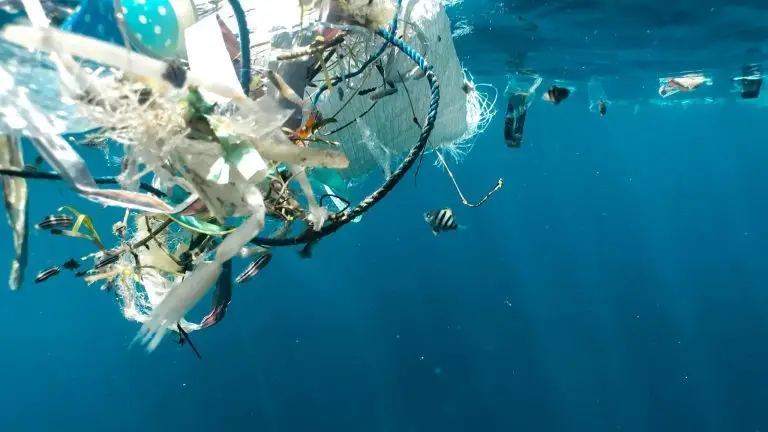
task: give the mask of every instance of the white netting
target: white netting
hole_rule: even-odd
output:
[[[459,61],[453,43],[450,22],[441,0],[404,0],[400,14],[402,20],[399,26],[406,29],[406,41],[419,52],[424,52],[423,37],[428,43],[427,61],[433,66],[440,83],[440,109],[430,141],[458,158],[470,150],[473,137],[487,125],[493,113],[488,97],[480,92],[465,92],[465,74]],[[416,144],[421,130],[412,121],[413,115],[409,100],[397,72],[405,77],[414,67],[412,60],[398,52],[391,72],[386,75],[399,91],[382,99],[362,120],[393,158],[402,154]],[[298,27],[301,14],[297,1],[283,1],[278,7],[273,0],[246,0],[241,3],[248,17],[253,51],[252,64],[254,68],[267,68],[271,53],[270,40],[283,29],[287,30]],[[379,169],[380,164],[361,139],[358,126],[353,125],[327,138],[340,142],[350,161],[350,167],[343,173],[349,178],[359,177]],[[383,84],[381,77],[372,66],[369,73],[362,74],[348,83],[341,84],[346,97],[340,98],[337,88],[325,93],[318,103],[318,107],[325,117],[335,114],[355,91],[350,88],[364,88]],[[413,107],[420,122],[424,123],[430,100],[430,90],[425,78],[405,80]],[[354,97],[336,118],[335,127],[352,122],[372,105],[370,95]],[[348,46],[353,46],[361,61],[379,48],[384,41],[368,35],[347,37],[353,41]],[[210,13],[220,7],[219,15],[231,30],[237,32],[236,20],[229,6],[217,0],[198,3],[198,10]],[[341,75],[345,70],[346,62],[341,67],[329,67],[331,76]],[[386,66],[390,57],[396,50],[388,49],[381,61]],[[305,15],[305,23],[312,19],[313,15]]]

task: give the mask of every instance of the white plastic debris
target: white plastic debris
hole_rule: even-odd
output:
[[[329,214],[328,210],[324,207],[319,206],[313,192],[310,184],[303,167],[296,165],[291,165],[291,170],[296,180],[299,184],[307,200],[310,211],[308,218],[312,224],[314,230],[319,231],[328,218]]]
[[[16,115],[10,118],[19,118],[24,119],[23,128],[14,132],[15,134],[33,136],[32,142],[45,160],[62,176],[77,193],[88,199],[102,204],[164,214],[180,212],[191,203],[186,202],[179,206],[172,207],[153,195],[114,189],[100,189],[94,180],[85,162],[73,148],[62,138],[57,134],[57,130],[49,118],[30,102],[25,92],[14,89],[4,92],[0,92],[0,105],[8,109],[15,107]],[[11,75],[0,66],[0,81],[12,81]],[[5,127],[11,127],[12,123],[6,123]],[[1,121],[6,122],[4,116]]]
[[[27,184],[25,178],[20,178],[0,175],[0,186],[2,186],[8,222],[12,230],[15,256],[11,264],[9,279],[9,286],[11,290],[18,290],[21,286],[24,272],[27,262],[27,216],[28,194]],[[1,136],[0,141],[0,167],[20,170],[24,169],[24,160],[20,142],[12,136]]]
[[[187,55],[190,70],[196,73],[205,80],[213,82],[217,81],[232,89],[237,89],[241,88],[231,60],[228,53],[218,20],[216,15],[211,15],[199,21],[185,30],[185,39]],[[226,103],[230,99],[221,97],[211,92],[202,90],[201,94],[210,102]],[[246,96],[241,91],[242,97]]]
[[[216,249],[216,255],[213,261],[202,263],[178,285],[174,287],[154,310],[148,321],[144,323],[133,341],[140,340],[150,352],[156,348],[162,340],[167,330],[181,321],[184,317],[215,284],[222,271],[223,264],[238,255],[243,246],[258,234],[264,227],[266,210],[261,193],[254,187],[247,196],[253,215],[249,218],[232,233],[228,235]]]
[[[119,46],[73,33],[51,28],[36,28],[25,26],[8,24],[0,32],[0,36],[10,42],[32,49],[70,55],[120,69],[135,75],[157,89],[166,90],[173,86],[164,77],[168,69],[168,63],[136,53],[133,53]],[[188,71],[184,86],[195,86],[233,101],[243,109],[250,112],[256,112],[253,101],[243,96],[242,89],[238,86],[234,88],[216,81],[210,82],[193,71]]]
[[[486,128],[495,112],[493,106],[494,100],[481,91],[463,92],[464,79],[472,79],[462,68],[453,44],[450,21],[445,11],[442,0],[403,0],[400,18],[411,24],[401,22],[399,27],[406,29],[405,40],[419,52],[428,52],[426,57],[440,81],[441,101],[436,123],[430,141],[450,154],[457,160],[470,151],[474,137]],[[389,77],[399,89],[398,93],[387,97],[362,119],[393,156],[398,156],[415,146],[421,131],[412,121],[413,114],[406,94],[399,79],[398,71],[404,76],[416,114],[423,124],[430,101],[430,90],[425,79],[414,79],[422,75],[411,59],[391,48],[381,59],[389,64],[389,54],[398,55],[387,72]],[[240,0],[248,18],[252,54],[252,69],[267,69],[279,50],[273,48],[270,42],[278,35],[296,30],[299,26],[302,15],[298,1]],[[343,152],[350,159],[350,166],[343,171],[346,178],[357,178],[366,175],[377,168],[378,163],[365,146],[361,146],[356,128],[347,128],[328,138],[341,143]],[[365,88],[380,84],[380,79],[375,71],[340,84],[348,96],[341,101],[336,91],[327,93],[319,100],[318,109],[328,117],[337,111],[355,92],[349,88]],[[216,0],[194,0],[199,17],[218,12],[228,28],[237,34],[237,23],[231,8],[224,2]],[[366,97],[354,97],[337,119],[340,125],[353,120],[370,107],[371,101]],[[356,43],[364,54],[363,58],[379,49],[384,40],[378,37],[352,35],[350,39],[360,38]],[[348,65],[349,57],[329,68],[329,75],[337,76],[355,69],[355,64]],[[319,11],[311,10],[303,15],[305,25],[319,18]]]

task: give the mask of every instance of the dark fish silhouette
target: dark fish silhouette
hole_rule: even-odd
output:
[[[559,104],[568,98],[570,94],[570,90],[568,88],[553,86],[544,94],[543,98],[545,101],[553,103],[555,105]]]
[[[74,258],[71,258],[61,266],[68,270],[72,271],[77,269],[81,266],[80,265]]]

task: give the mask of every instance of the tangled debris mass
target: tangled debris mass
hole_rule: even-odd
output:
[[[35,283],[62,277],[62,269],[115,295],[125,318],[143,324],[135,339],[152,352],[171,330],[200,357],[188,334],[214,326],[224,318],[233,295],[233,285],[250,282],[270,264],[278,246],[301,246],[300,256],[311,257],[313,245],[350,222],[360,222],[362,215],[387,195],[426,152],[434,152],[467,206],[478,207],[503,185],[502,179],[477,205],[465,200],[442,152],[459,159],[471,149],[472,138],[489,124],[495,100],[490,100],[460,67],[451,40],[450,28],[441,0],[331,0],[270,2],[251,0],[245,9],[239,1],[192,1],[190,8],[163,0],[84,0],[76,10],[60,7],[55,0],[21,0],[3,8],[0,48],[14,54],[0,63],[0,173],[15,252],[9,287],[20,288],[27,260],[27,180],[62,180],[79,196],[102,205],[125,209],[122,218],[113,223],[110,237],[99,233],[90,216],[64,205],[35,225],[41,233],[66,236],[90,243],[94,252],[39,271]],[[101,151],[120,164],[114,177],[94,177],[80,151]],[[349,194],[356,181],[378,172],[384,175],[384,184],[356,204]],[[186,314],[212,290],[210,312],[198,323],[187,321]],[[34,166],[25,165],[21,147],[31,144],[41,157]],[[250,260],[242,274],[232,277],[232,259]],[[49,78],[43,87],[30,81],[32,76]],[[40,170],[43,160],[54,172]],[[452,220],[440,230],[455,229]],[[397,114],[413,121],[396,121]],[[452,103],[440,106],[441,96]]]
[[[253,282],[271,263],[279,247],[298,246],[300,257],[310,258],[317,243],[349,223],[356,223],[394,188],[415,165],[414,183],[426,154],[434,154],[466,207],[479,208],[504,185],[501,177],[483,198],[473,203],[464,196],[445,154],[460,162],[492,120],[498,92],[490,97],[458,60],[452,38],[472,30],[460,22],[453,31],[444,8],[447,0],[196,0],[81,0],[76,8],[62,0],[4,0],[0,2],[0,178],[14,248],[8,286],[17,291],[23,284],[28,256],[28,180],[63,181],[77,195],[95,203],[123,209],[123,217],[112,223],[110,236],[101,235],[90,216],[62,203],[48,216],[35,215],[37,232],[83,240],[93,251],[84,257],[63,257],[61,264],[38,270],[34,283],[72,275],[115,295],[124,318],[143,324],[134,339],[152,352],[170,330],[201,359],[188,334],[215,326],[224,318],[233,296],[233,285]],[[525,122],[543,78],[521,64],[503,94],[508,99],[502,139],[508,148],[522,148]],[[713,84],[707,75],[693,72],[659,79],[658,97],[668,100]],[[758,99],[763,81],[760,65],[746,63],[732,83],[742,99]],[[435,235],[461,229],[450,206],[423,212],[423,219]],[[113,176],[95,177],[81,152],[101,152],[120,168]],[[589,80],[589,110],[605,117],[611,104],[599,79]],[[540,100],[551,105],[569,104],[576,89],[557,82],[546,89]],[[351,197],[363,178],[380,176],[384,183],[361,200]],[[186,320],[187,313],[210,293],[210,311],[197,323]],[[232,260],[248,260],[242,273],[233,276]],[[536,32],[539,26],[519,15],[526,31]],[[33,164],[25,164],[24,151],[37,151]]]

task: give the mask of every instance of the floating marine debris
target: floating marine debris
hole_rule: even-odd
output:
[[[742,99],[756,99],[760,96],[760,92],[763,81],[763,77],[760,64],[748,64],[743,66],[742,67],[742,75],[732,79],[739,87],[740,94]]]
[[[691,73],[676,77],[671,77],[659,79],[660,86],[658,92],[659,95],[664,98],[671,96],[679,92],[691,92],[703,85],[712,85],[712,80],[701,73]]]
[[[541,77],[536,77],[530,87],[525,90],[514,88],[510,88],[512,81],[507,89],[508,97],[503,133],[504,141],[507,147],[514,148],[520,148],[523,140],[524,127],[527,113],[533,101],[533,96],[543,80]]]
[[[12,229],[14,250],[14,257],[12,261],[9,279],[10,290],[18,290],[21,286],[27,261],[27,243],[28,239],[27,226],[27,216],[28,194],[26,180],[23,178],[0,175],[0,182],[3,190],[6,213],[8,222]],[[18,139],[4,134],[0,139],[0,168],[24,169],[24,162],[21,145]]]
[[[440,95],[439,75],[424,58],[431,44],[442,39],[420,29],[423,22],[411,17],[413,2],[402,8],[401,0],[318,0],[312,5],[301,5],[301,21],[289,38],[278,35],[262,42],[274,50],[237,52],[236,47],[248,45],[249,31],[237,31],[240,41],[216,14],[201,17],[184,32],[211,44],[185,44],[162,35],[139,33],[143,53],[129,51],[118,44],[51,26],[39,0],[24,0],[28,21],[17,20],[0,27],[2,41],[32,51],[37,58],[50,58],[58,78],[50,90],[75,106],[69,124],[78,121],[89,125],[85,138],[69,139],[58,122],[34,100],[12,61],[0,65],[0,108],[14,111],[18,123],[2,116],[0,124],[11,136],[25,136],[54,173],[40,170],[41,162],[26,169],[20,154],[11,156],[13,146],[2,146],[0,171],[17,254],[15,267],[23,271],[26,258],[26,179],[64,181],[75,195],[93,202],[123,210],[120,219],[104,221],[102,213],[83,214],[72,206],[62,206],[34,225],[39,232],[73,238],[91,249],[88,254],[39,271],[34,283],[42,283],[68,270],[88,285],[96,284],[114,295],[125,318],[142,323],[135,339],[152,352],[170,330],[201,359],[188,334],[214,326],[223,320],[233,297],[233,284],[259,283],[257,276],[275,259],[280,247],[295,246],[300,256],[310,257],[313,246],[348,223],[361,221],[362,215],[387,195],[426,151],[434,151],[441,163],[448,168],[439,146],[429,141],[437,121]],[[414,146],[394,151],[392,143],[376,134],[386,128],[399,130],[402,125],[363,118],[377,106],[400,110],[406,97],[413,115]],[[373,158],[386,178],[380,187],[354,205],[349,170],[355,159]],[[106,152],[120,169],[111,177],[96,177],[78,150]],[[186,320],[190,310],[212,290],[210,310],[199,323]],[[477,87],[466,79],[452,88],[463,98],[479,98]],[[119,16],[82,14],[105,25],[138,11],[126,6]],[[149,37],[182,45],[160,56]],[[426,98],[415,105],[429,107],[426,113],[416,113],[411,92],[419,85]],[[252,261],[234,278],[232,260],[246,258]],[[362,55],[370,57],[357,72],[348,60]],[[489,121],[492,104],[484,101],[479,114]],[[81,66],[80,61],[100,65],[95,71]],[[12,276],[11,286],[21,286],[21,276]],[[111,28],[115,35],[136,30]],[[329,109],[328,100],[341,104]]]

